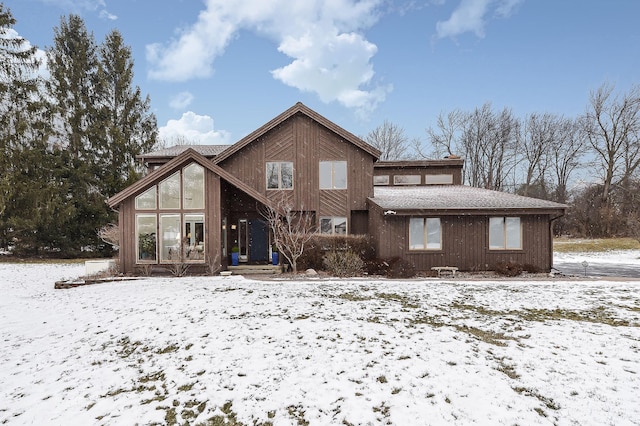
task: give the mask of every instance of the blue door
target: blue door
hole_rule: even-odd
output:
[[[249,221],[249,262],[268,262],[269,249],[268,244],[268,229],[267,225],[263,220],[257,219],[253,219]]]

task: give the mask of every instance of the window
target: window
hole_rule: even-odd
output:
[[[135,208],[141,210],[149,209],[154,210],[156,209],[156,187],[154,186],[135,198]]]
[[[136,241],[137,263],[202,262],[205,258],[205,216],[204,212],[205,204],[205,168],[196,163],[191,163],[162,181],[157,185],[150,188],[135,198],[135,209],[140,210],[151,210],[160,209],[159,214],[136,214]]]
[[[343,235],[347,234],[347,217],[321,217],[320,220],[320,232],[323,234],[328,234]]]
[[[521,222],[519,217],[491,217],[489,223],[489,248],[493,250],[518,249],[522,249],[522,243]]]
[[[197,164],[193,163],[183,169],[183,209],[204,209],[204,168]]]
[[[266,171],[267,189],[293,189],[293,162],[266,162]]]
[[[440,218],[411,218],[409,225],[409,250],[438,250],[442,249],[441,226]]]
[[[140,214],[136,216],[136,233],[137,237],[136,242],[137,261],[140,263],[151,262],[155,263],[157,259],[157,244],[156,233],[157,231],[156,214]]]
[[[204,214],[184,214],[184,241],[185,247],[184,247],[186,259],[190,261],[204,260]]]
[[[180,172],[176,172],[168,178],[161,182],[159,186],[160,209],[180,209]]]
[[[425,177],[425,185],[446,185],[453,184],[453,174],[439,174],[431,175],[427,174]]]
[[[347,189],[347,161],[320,161],[319,172],[320,189]]]
[[[394,178],[394,185],[420,185],[421,181],[421,176],[419,175],[395,175]]]
[[[389,185],[390,179],[389,180],[389,175],[376,175],[378,176],[374,176],[374,185]]]
[[[176,214],[160,214],[160,234],[161,252],[160,261],[180,261],[181,237],[180,215]]]

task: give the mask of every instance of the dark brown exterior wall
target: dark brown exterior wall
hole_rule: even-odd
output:
[[[351,210],[365,210],[367,197],[373,196],[373,157],[302,114],[297,114],[257,140],[251,143],[219,165],[226,170],[269,198],[279,197],[283,192],[287,198],[292,197],[296,210],[315,211],[317,216],[344,216],[349,218]],[[344,160],[348,162],[347,190],[338,190],[320,191],[319,186],[319,161]],[[291,161],[294,165],[294,189],[290,191],[266,191],[266,161]]]
[[[417,270],[427,271],[434,266],[455,266],[464,271],[492,270],[495,264],[501,262],[515,262],[522,265],[528,264],[533,265],[544,271],[549,271],[552,265],[552,255],[549,250],[551,239],[549,219],[548,215],[520,215],[523,235],[523,250],[488,250],[488,216],[440,216],[441,222],[443,251],[408,251],[409,235],[409,216],[384,217],[377,211],[371,211],[369,224],[370,228],[378,230],[374,236],[378,256],[382,258],[401,257],[413,264]],[[494,216],[508,216],[508,214],[495,214]],[[426,215],[430,217],[439,217],[436,215]]]
[[[135,197],[171,174],[175,171],[171,172],[147,186],[142,190],[124,200],[119,209],[119,226],[121,246],[119,250],[120,268],[122,273],[131,274],[136,272],[136,220]],[[220,193],[220,178],[209,170],[205,169],[205,248],[207,258],[215,259],[216,255],[220,258],[221,240]],[[175,210],[171,211],[161,210],[144,210],[139,213],[178,213],[201,212],[201,210]],[[179,168],[182,168],[190,163],[186,163]]]

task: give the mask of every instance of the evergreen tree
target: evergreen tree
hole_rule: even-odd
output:
[[[37,49],[22,38],[12,29],[16,21],[8,10],[0,2],[0,168],[2,172],[0,176],[0,247],[14,246],[17,251],[33,252],[33,248],[42,245],[37,241],[43,235],[39,230],[56,229],[52,222],[63,209],[57,190],[59,186],[51,174],[55,163],[48,145],[50,132],[48,108],[39,92],[43,83],[36,73],[40,63],[37,57]]]
[[[53,103],[55,131],[54,137],[61,150],[62,169],[58,176],[62,184],[68,191],[64,198],[69,207],[67,217],[61,218],[60,227],[59,249],[66,254],[73,255],[87,247],[95,247],[100,244],[96,232],[110,218],[104,203],[104,197],[100,194],[98,176],[98,158],[99,146],[94,146],[93,140],[101,123],[97,119],[99,110],[98,67],[97,47],[93,35],[88,32],[82,19],[76,15],[71,15],[67,18],[62,16],[60,26],[54,29],[54,44],[47,52],[50,77],[47,83],[47,92]]]
[[[99,58],[97,91],[98,95],[98,133],[94,140],[98,164],[99,189],[103,196],[110,197],[140,178],[142,171],[136,161],[136,156],[152,149],[156,143],[157,126],[155,116],[149,112],[150,101],[148,96],[143,100],[139,86],[133,87],[133,63],[131,49],[125,45],[120,31],[112,30],[98,49]]]

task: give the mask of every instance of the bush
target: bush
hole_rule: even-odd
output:
[[[370,275],[380,275],[392,278],[409,278],[414,277],[416,273],[414,265],[398,257],[396,257],[389,259],[372,259],[365,262],[365,271]]]
[[[519,276],[523,271],[523,266],[517,263],[513,262],[500,262],[495,264],[493,268],[496,273],[503,276],[512,277]]]
[[[371,242],[368,236],[360,235],[322,235],[320,234],[313,237],[305,247],[304,251],[298,262],[298,268],[302,270],[310,268],[321,270],[325,269],[324,258],[327,252],[341,252],[350,251],[358,255],[361,260],[373,259],[375,256],[375,251]]]
[[[324,258],[324,265],[326,269],[330,274],[341,277],[350,277],[362,275],[363,271],[364,263],[359,255],[350,250],[345,251],[331,251],[326,254]]]
[[[523,270],[528,273],[529,273],[535,274],[543,272],[541,271],[543,270],[535,265],[529,264],[524,264],[523,266]]]

